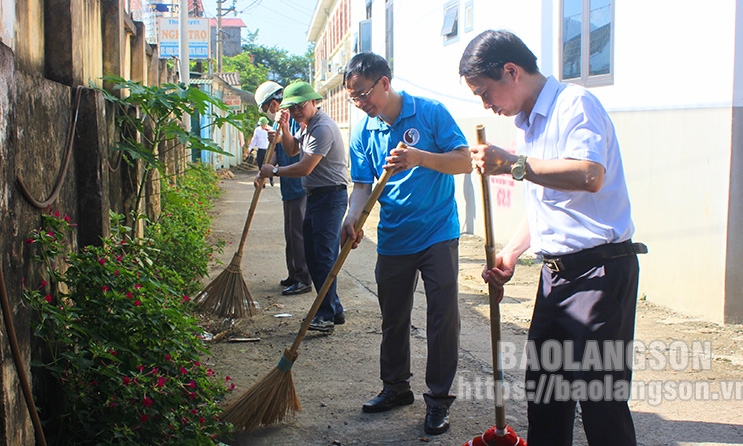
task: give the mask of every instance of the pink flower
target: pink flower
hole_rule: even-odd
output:
[[[188,374],[188,370],[186,368],[182,367],[180,367],[180,373],[185,375]]]
[[[196,398],[196,393],[194,392],[190,392],[188,393],[189,399],[191,399],[192,400]]]
[[[123,377],[123,381],[122,379],[124,385],[127,386],[130,384],[132,380],[128,377],[124,376],[126,377]]]
[[[120,255],[115,259],[119,262],[122,262],[123,256],[124,255]]]
[[[133,297],[133,295],[131,291],[129,291],[126,296],[127,298],[132,299]]]
[[[205,418],[201,417],[199,417],[199,420],[200,424],[204,424],[205,422]]]
[[[225,381],[230,381],[231,379],[231,377],[230,376],[226,376],[225,379]]]
[[[60,216],[60,212],[58,210],[56,211],[55,211],[53,215],[54,217],[58,217]]]
[[[187,387],[196,388],[196,384],[194,380],[192,380],[187,384],[186,385]]]
[[[120,276],[118,275],[120,274],[118,269],[114,271],[114,275],[116,276]]]
[[[98,384],[97,380],[92,380],[91,383],[91,385],[96,386],[98,386]]]
[[[142,403],[144,407],[148,407],[152,405],[153,404],[153,400],[148,397],[144,397]]]
[[[115,350],[110,350],[110,354],[114,356],[115,356],[119,353]]]
[[[212,369],[208,369],[206,372],[207,376],[213,376],[214,374],[213,370]]]
[[[100,265],[105,265],[106,261],[106,259],[104,258],[100,258],[98,261]]]
[[[70,215],[66,215],[65,214],[64,219],[67,223],[70,223],[71,219],[69,216]]]
[[[172,357],[170,354],[166,354],[165,358],[167,361],[171,361]]]
[[[48,285],[47,281],[43,280],[42,280],[39,287],[40,288],[44,287]]]
[[[44,298],[44,300],[48,303],[52,303],[53,299],[54,298],[50,295],[52,294],[47,294]]]
[[[158,378],[157,382],[156,387],[164,387],[166,381],[164,377],[158,377]]]
[[[201,365],[202,364],[198,361],[195,361],[194,364],[196,367],[200,367]]]
[[[142,365],[138,365],[140,366],[137,366],[138,371],[141,373],[143,372],[144,368],[144,366]]]
[[[134,303],[136,307],[141,306],[141,302],[138,300],[137,299]]]
[[[25,243],[28,244],[33,244],[35,241],[34,240],[29,238],[30,239],[26,239]]]
[[[142,285],[140,284],[135,284],[134,288],[138,290],[142,288]]]
[[[183,298],[184,301],[186,302],[190,301],[190,298],[186,295],[184,295]]]
[[[109,289],[109,287],[105,285],[101,287],[101,288],[104,293],[108,291]]]
[[[141,416],[140,421],[143,423],[147,421],[148,419],[148,414],[147,416],[146,414]]]
[[[53,231],[49,231],[46,233],[49,237],[54,238],[55,238],[55,233]]]

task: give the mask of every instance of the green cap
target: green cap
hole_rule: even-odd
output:
[[[260,117],[258,121],[258,124],[262,126],[265,125],[266,125],[270,122],[269,121],[266,117]]]
[[[309,83],[299,81],[301,82],[295,82],[291,84],[284,89],[284,96],[280,106],[282,109],[311,100],[319,100],[323,97],[317,93]]]

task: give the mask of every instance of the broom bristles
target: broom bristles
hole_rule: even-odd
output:
[[[240,264],[240,257],[236,255],[226,269],[221,273],[195,297],[196,303],[206,310],[221,317],[239,318],[252,317],[256,304],[242,275]]]
[[[301,410],[301,406],[295,389],[291,370],[285,371],[276,366],[272,371],[254,385],[244,394],[227,408],[222,416],[223,420],[232,423],[236,430],[244,430],[249,432],[262,425],[268,425],[279,422]]]

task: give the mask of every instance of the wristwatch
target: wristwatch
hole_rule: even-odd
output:
[[[526,169],[525,164],[527,157],[523,155],[520,155],[517,161],[512,165],[511,170],[511,174],[514,180],[520,181],[524,179],[526,174]]]
[[[279,176],[278,171],[279,173],[279,167],[278,165],[273,168],[272,173],[275,176]]]

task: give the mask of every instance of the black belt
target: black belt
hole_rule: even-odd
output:
[[[638,254],[644,254],[648,252],[647,246],[642,243],[634,243],[630,240],[619,243],[601,245],[583,250],[573,253],[560,256],[545,256],[543,261],[546,267],[554,272],[564,272],[564,271],[600,265],[605,261],[621,257]]]
[[[343,184],[339,185],[319,187],[311,189],[305,189],[306,196],[309,196],[325,194],[331,192],[345,190],[347,189],[347,186]]]

